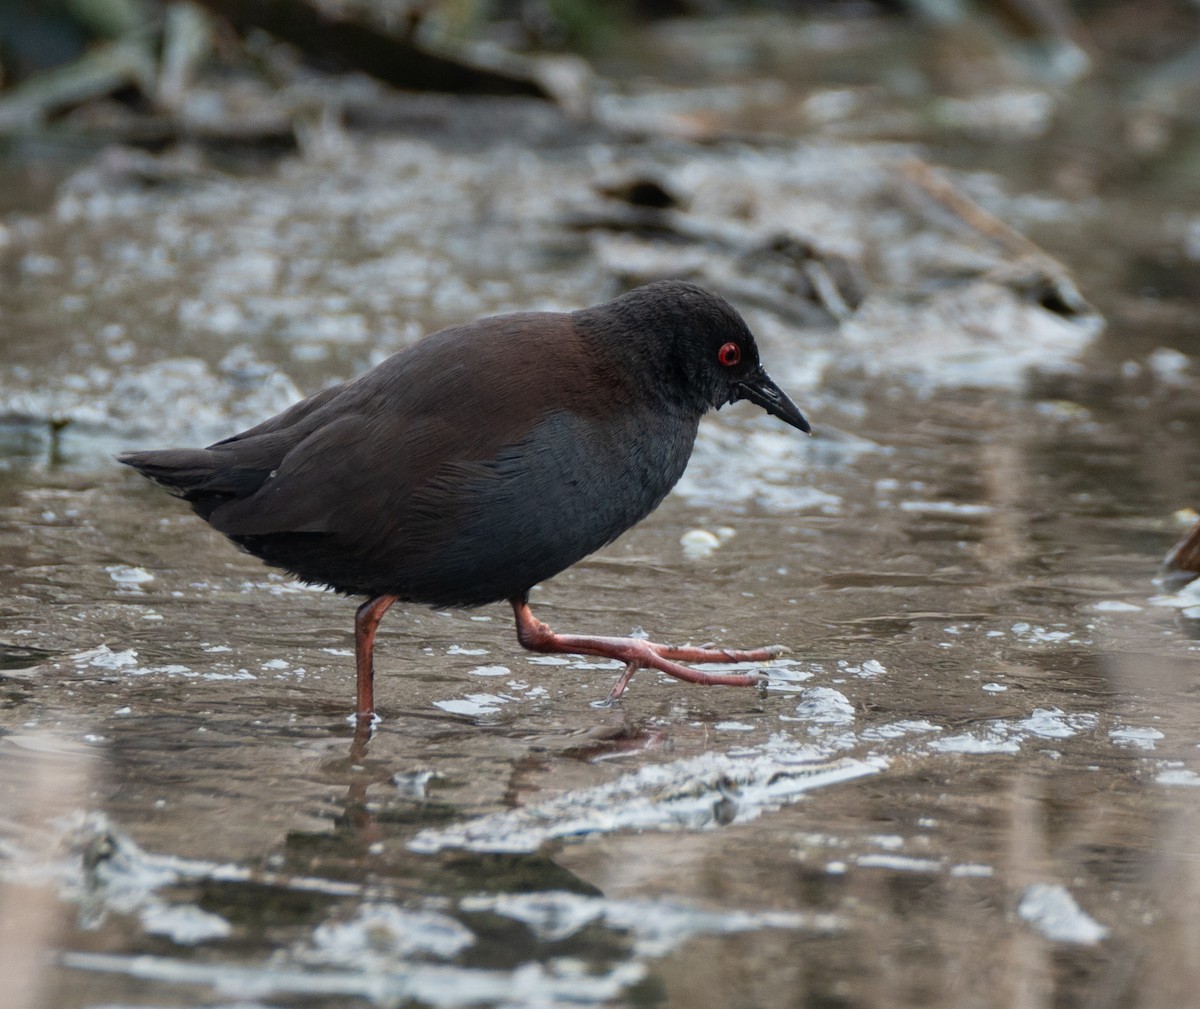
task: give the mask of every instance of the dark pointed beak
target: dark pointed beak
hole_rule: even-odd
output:
[[[799,409],[781,389],[770,378],[760,367],[756,372],[737,384],[738,398],[749,400],[766,411],[805,433],[811,433],[811,427]]]

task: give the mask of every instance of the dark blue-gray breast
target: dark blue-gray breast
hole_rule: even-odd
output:
[[[393,578],[383,589],[409,599],[441,605],[475,605],[517,596],[615,539],[657,507],[682,474],[692,451],[698,418],[641,409],[604,422],[563,411],[549,416],[522,441],[507,447],[485,463],[448,463],[414,495],[402,518],[406,528],[380,551],[379,579]]]

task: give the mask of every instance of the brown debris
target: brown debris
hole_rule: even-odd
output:
[[[388,33],[365,22],[332,17],[307,0],[199,0],[204,6],[242,31],[258,29],[292,45],[329,71],[360,71],[394,87],[468,94],[521,95],[545,99],[552,97],[533,76],[507,68],[490,67],[458,55],[438,53],[409,39]]]
[[[942,209],[948,211],[961,222],[996,245],[1003,251],[1013,257],[1037,255],[1049,258],[1038,245],[980,206],[927,163],[917,158],[909,158],[900,164],[899,169],[903,176]]]
[[[1062,264],[1030,239],[982,207],[929,164],[917,158],[909,158],[899,164],[899,170],[907,182],[916,188],[922,197],[934,204],[937,210],[947,212],[957,221],[993,244],[1007,257],[1006,261],[988,272],[988,279],[1010,288],[1029,301],[1037,303],[1048,311],[1067,318],[1094,314],[1095,310],[1084,298]]]
[[[1185,584],[1200,576],[1200,518],[1193,525],[1185,537],[1172,548],[1165,558],[1163,564],[1163,576],[1165,580],[1178,585]]]

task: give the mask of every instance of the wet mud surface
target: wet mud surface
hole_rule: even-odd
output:
[[[329,133],[271,169],[245,175],[147,165],[110,152],[70,177],[47,209],[5,218],[0,516],[0,931],[17,1006],[743,1006],[1184,1005],[1195,989],[1200,809],[1200,591],[1155,583],[1161,557],[1186,528],[1173,513],[1200,500],[1200,302],[1193,287],[1151,289],[1187,251],[1200,207],[1133,189],[1104,204],[1017,188],[958,148],[954,185],[1072,269],[1078,301],[1057,274],[929,208],[903,166],[931,151],[907,140],[788,135],[779,118],[768,139],[705,141],[581,131],[555,145]],[[353,732],[353,603],[271,572],[110,459],[117,449],[216,440],[446,324],[498,311],[586,305],[661,272],[687,273],[723,291],[744,310],[772,374],[814,421],[809,441],[744,405],[706,418],[688,474],[661,509],[622,539],[533,592],[533,610],[556,629],[743,646],[786,644],[765,689],[697,688],[642,670],[618,704],[600,705],[620,670],[607,663],[522,653],[506,606],[461,613],[397,607],[384,619],[377,649],[379,724],[368,742]],[[651,228],[616,227],[612,180],[646,175],[685,197]],[[673,106],[652,89],[609,104],[660,122],[704,98],[683,90]],[[804,270],[780,266],[778,234],[809,237]]]

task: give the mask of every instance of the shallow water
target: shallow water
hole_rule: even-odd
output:
[[[75,175],[49,210],[8,218],[0,524],[3,618],[0,663],[0,954],[12,1006],[550,1006],[1185,1005],[1196,987],[1197,829],[1200,824],[1200,592],[1172,594],[1152,578],[1183,526],[1172,513],[1200,500],[1200,308],[1194,290],[1148,291],[1145,262],[1182,256],[1197,205],[1125,190],[1109,204],[1010,194],[993,175],[956,176],[982,203],[1059,254],[1105,317],[1051,313],[988,274],[1005,256],[900,195],[892,168],[917,147],[775,134],[757,144],[583,138],[553,149],[464,150],[427,139],[334,135],[260,176],[201,175],[162,187],[111,174]],[[736,645],[787,644],[766,690],[691,687],[642,670],[618,704],[600,705],[619,671],[607,663],[526,655],[517,647],[507,607],[453,613],[396,607],[384,621],[377,653],[380,723],[368,743],[352,731],[352,602],[272,574],[107,456],[117,448],[218,438],[444,324],[497,310],[592,303],[610,294],[621,269],[685,262],[744,308],[772,373],[811,416],[818,436],[808,441],[743,404],[706,419],[688,475],[660,510],[618,542],[533,592],[534,611],[557,629]],[[842,254],[872,261],[872,293],[848,321],[762,296],[754,266],[717,243],[680,248],[570,224],[597,209],[596,181],[633,169],[662,175],[688,194],[694,223],[809,232]],[[1134,210],[1163,224],[1099,255],[1093,247]],[[651,87],[619,107],[660,122],[664,112]],[[1031,344],[1044,368],[1031,382],[1019,365]]]

